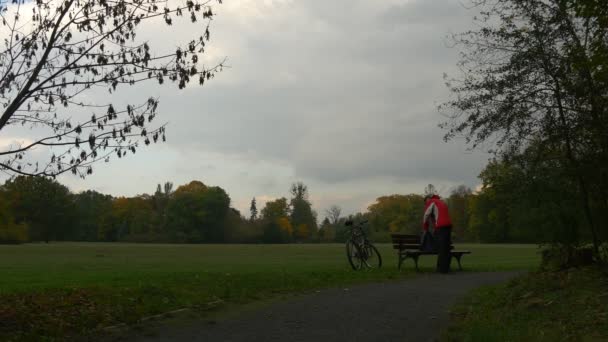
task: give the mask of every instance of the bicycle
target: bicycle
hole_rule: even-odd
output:
[[[368,240],[366,235],[362,228],[363,224],[367,223],[367,221],[363,221],[356,225],[354,225],[353,221],[350,220],[345,222],[345,226],[351,227],[351,235],[346,242],[346,251],[348,260],[353,270],[361,270],[364,266],[371,269],[374,268],[381,268],[382,264],[382,259],[380,254],[374,245]]]

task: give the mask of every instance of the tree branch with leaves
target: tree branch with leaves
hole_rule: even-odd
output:
[[[92,165],[100,160],[109,161],[112,154],[122,158],[128,153],[134,153],[143,144],[165,140],[165,125],[151,126],[158,113],[159,98],[150,97],[118,108],[112,101],[100,103],[88,99],[92,96],[107,91],[111,99],[121,86],[139,86],[144,82],[172,83],[182,90],[193,80],[202,85],[223,68],[225,60],[206,67],[202,62],[210,37],[210,24],[214,16],[212,5],[223,1],[164,0],[48,0],[18,1],[0,1],[0,37],[5,42],[0,54],[0,105],[3,109],[0,119],[0,135],[12,126],[25,126],[34,130],[35,140],[0,151],[0,171],[10,174],[53,176],[69,172],[84,177],[93,172]],[[154,41],[141,41],[137,36],[145,26],[159,21],[170,27],[178,20],[183,20],[196,27],[192,32],[192,36],[178,44],[174,51],[161,53],[153,48]]]
[[[460,76],[446,81],[454,95],[453,99],[443,104],[439,109],[449,118],[441,126],[447,130],[446,140],[462,135],[473,147],[489,143],[498,157],[506,161],[521,157],[534,158],[531,162],[557,166],[562,175],[576,184],[582,210],[597,254],[601,236],[608,237],[608,225],[595,222],[595,211],[608,210],[608,106],[608,10],[602,0],[510,0],[506,1],[488,0],[472,0],[481,14],[477,18],[478,29],[452,36],[455,45],[461,48]]]

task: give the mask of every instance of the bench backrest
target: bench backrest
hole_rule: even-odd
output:
[[[416,235],[400,234],[391,234],[392,241],[394,250],[395,249],[401,250],[406,249],[420,249],[420,236]]]
[[[421,237],[417,235],[404,234],[395,233],[391,235],[394,250],[395,249],[400,250],[405,250],[420,249],[421,247],[420,240],[421,242]],[[454,244],[450,244],[450,249],[454,249]]]

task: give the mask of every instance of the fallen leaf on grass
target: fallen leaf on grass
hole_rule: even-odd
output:
[[[536,297],[528,300],[525,304],[525,306],[529,308],[530,307],[538,306],[544,304],[544,300],[541,298]]]
[[[530,297],[532,294],[533,296],[533,291],[529,291],[531,292],[528,292],[520,297],[522,299],[524,299]]]

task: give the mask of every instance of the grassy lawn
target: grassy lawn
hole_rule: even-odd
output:
[[[443,334],[442,341],[487,342],[492,341],[608,341],[608,276],[593,267],[555,272],[534,272],[513,280],[507,284],[481,288],[471,294],[452,310],[452,318],[450,326]]]
[[[0,338],[10,336],[25,340],[39,340],[41,336],[57,339],[72,335],[85,335],[100,327],[120,323],[133,323],[143,317],[183,307],[204,308],[208,302],[243,303],[289,293],[303,292],[314,289],[370,281],[381,281],[406,277],[414,274],[412,261],[405,263],[402,272],[397,271],[395,254],[388,244],[378,246],[384,259],[384,266],[381,270],[354,272],[349,269],[343,246],[339,244],[259,245],[188,245],[81,243],[53,243],[0,247],[0,323]],[[463,258],[464,269],[478,271],[524,269],[531,269],[538,265],[539,256],[535,245],[457,245],[457,249],[469,249],[474,253]],[[422,270],[432,271],[435,257],[421,258]]]

